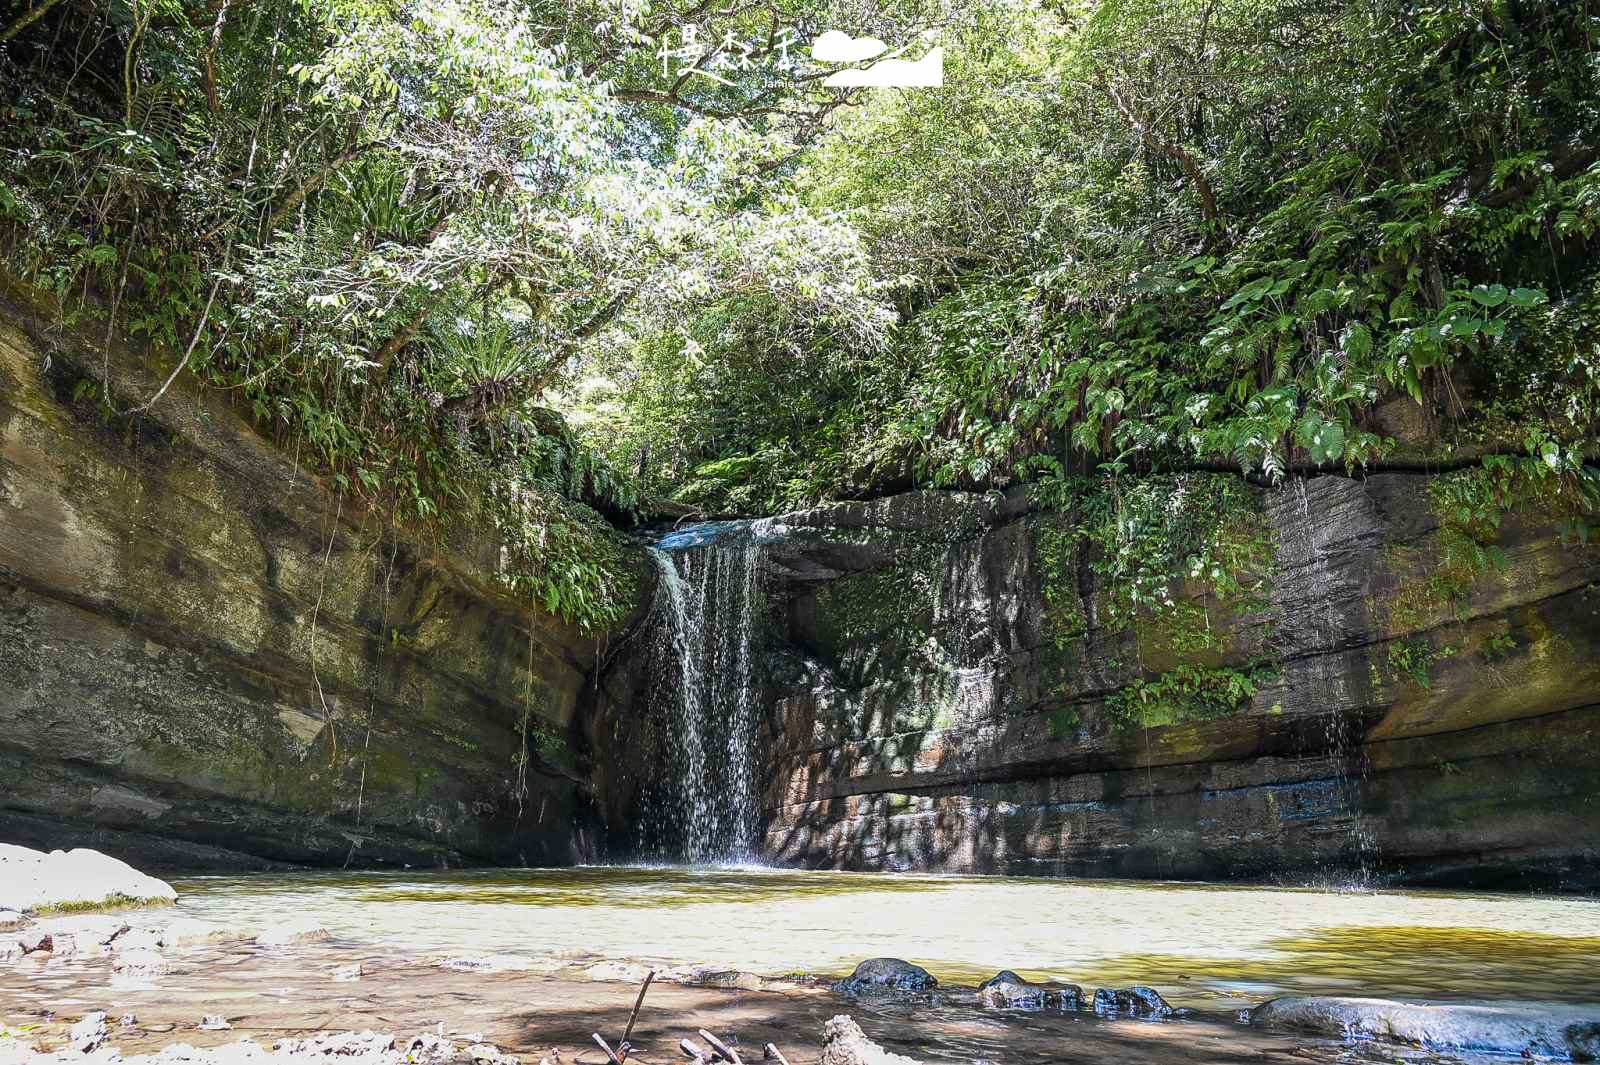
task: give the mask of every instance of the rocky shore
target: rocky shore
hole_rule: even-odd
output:
[[[665,967],[599,957],[543,956],[511,949],[494,954],[408,957],[335,936],[310,915],[257,927],[193,919],[182,912],[172,887],[92,851],[39,853],[9,846],[0,851],[0,1061],[99,1063],[357,1062],[375,1065],[606,1065],[594,1033],[617,1045],[628,1033],[638,1062],[677,1060],[685,1036],[710,1055],[709,1030],[745,1061],[763,1060],[769,1044],[791,1065],[907,1065],[914,1062],[976,1060],[973,1030],[1002,1031],[1008,1061],[1117,1060],[1128,1063],[1335,1062],[1353,1046],[1404,1046],[1430,1060],[1513,1057],[1584,1062],[1600,1057],[1600,1005],[1406,1002],[1367,998],[1292,996],[1225,1013],[1176,1007],[1153,986],[1095,987],[1033,980],[1007,969],[975,985],[945,984],[925,968],[898,958],[869,958],[844,977],[805,974],[771,975],[708,965]],[[641,982],[654,973],[637,1030],[632,1009]],[[66,877],[72,868],[96,871],[93,877]],[[109,903],[114,912],[72,912]]]

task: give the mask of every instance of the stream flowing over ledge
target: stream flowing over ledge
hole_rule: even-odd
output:
[[[1248,491],[1235,519],[1249,534],[1248,594],[1222,600],[1200,579],[1182,581],[1168,610],[1119,623],[1112,595],[1079,545],[1062,545],[1063,516],[1027,499],[926,491],[674,534],[673,551],[685,555],[761,551],[763,597],[710,603],[707,626],[751,632],[760,647],[763,858],[812,867],[1207,879],[1388,880],[1402,883],[1591,890],[1600,884],[1600,768],[1593,757],[1600,693],[1600,549],[1569,543],[1557,519],[1512,513],[1498,534],[1504,565],[1436,594],[1442,525],[1430,507],[1428,474],[1382,473],[1359,478],[1328,475]],[[593,741],[607,769],[598,780],[614,850],[627,854],[653,767],[672,764],[673,725],[638,697],[655,679],[639,659],[619,660],[602,678]],[[1228,474],[1193,474],[1181,490],[1210,493]],[[1224,707],[1206,686],[1229,681]]]

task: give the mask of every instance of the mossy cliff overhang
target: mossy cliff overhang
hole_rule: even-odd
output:
[[[775,550],[793,574],[768,729],[772,775],[764,803],[769,853],[782,861],[840,866],[1144,876],[1279,877],[1371,868],[1406,881],[1578,888],[1600,884],[1600,767],[1580,749],[1600,723],[1600,549],[1571,535],[1571,522],[1533,506],[1512,508],[1493,533],[1497,563],[1456,582],[1435,580],[1454,534],[1435,497],[1440,475],[1375,470],[1363,478],[1326,475],[1248,491],[1217,526],[1223,572],[1175,579],[1170,606],[1132,608],[1093,547],[1062,528],[1076,520],[1012,494],[1000,499],[931,492],[780,517],[789,544]]]
[[[181,376],[149,411],[115,416],[157,394],[171,364],[119,341],[106,348],[103,325],[74,325],[41,293],[0,278],[0,779],[0,836],[52,847],[82,843],[168,868],[270,864],[568,862],[592,855],[589,784],[576,723],[590,694],[586,683],[608,634],[584,631],[500,591],[496,542],[466,530],[442,537],[388,527],[382,517],[341,499],[290,455],[267,444],[221,395]]]

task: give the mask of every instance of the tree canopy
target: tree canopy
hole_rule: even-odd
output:
[[[510,583],[581,622],[614,620],[626,578],[610,530],[662,512],[749,513],[906,487],[1094,484],[1133,471],[1228,469],[1270,480],[1291,472],[1517,453],[1560,492],[1590,493],[1600,402],[1596,229],[1600,227],[1600,8],[1568,0],[676,0],[336,0],[14,0],[0,15],[0,236],[10,271],[157,349],[236,398],[264,430],[301,449],[338,487],[405,523],[492,522],[511,551]],[[943,49],[943,88],[836,88],[807,46],[826,30],[876,38],[911,56]],[[1426,432],[1404,430],[1397,404],[1419,413]]]

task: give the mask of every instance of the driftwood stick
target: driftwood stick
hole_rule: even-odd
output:
[[[699,1035],[708,1043],[717,1054],[734,1065],[744,1065],[738,1054],[730,1048],[711,1032],[703,1028],[698,1030]]]
[[[593,1040],[605,1053],[611,1065],[624,1065],[623,1060],[616,1054],[598,1032],[592,1034]]]
[[[622,1041],[625,1046],[631,1037],[642,1003],[655,975],[653,969],[647,973],[632,1010]]]
[[[688,1038],[680,1039],[679,1048],[685,1056],[696,1062],[702,1062],[707,1061],[709,1057],[704,1050]]]
[[[774,1043],[767,1043],[764,1049],[764,1053],[767,1058],[776,1061],[781,1065],[788,1065],[790,1064]]]

